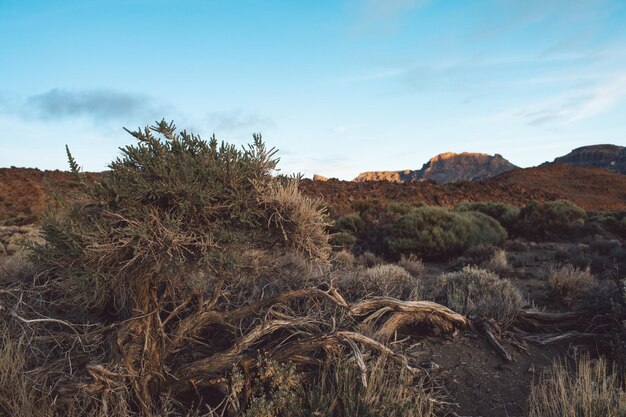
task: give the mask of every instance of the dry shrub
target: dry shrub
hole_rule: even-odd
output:
[[[341,291],[348,299],[355,300],[363,298],[367,296],[383,296],[396,298],[404,300],[417,300],[421,294],[421,288],[420,281],[409,273],[403,268],[397,265],[389,264],[381,264],[365,269],[360,269],[350,273],[340,275],[337,280],[337,285]]]
[[[626,376],[623,372],[621,376],[616,368],[609,367],[603,357],[594,362],[584,356],[576,359],[576,367],[571,367],[561,362],[556,363],[541,376],[540,380],[532,385],[529,400],[529,417],[621,417],[626,416],[626,395],[624,384]]]
[[[384,262],[382,258],[373,253],[369,251],[366,251],[360,255],[357,259],[357,263],[362,266],[367,268],[382,264]]]
[[[488,261],[484,264],[485,268],[496,273],[501,274],[505,274],[511,271],[511,268],[508,262],[507,253],[504,249],[497,249]]]
[[[414,255],[402,255],[399,261],[398,260],[398,265],[403,268],[407,271],[414,276],[419,276],[422,272],[424,268],[424,265],[421,259]]]
[[[561,300],[564,304],[577,310],[608,311],[612,310],[614,306],[620,303],[620,290],[616,282],[608,279],[602,280],[597,279],[591,272],[591,268],[580,269],[570,265],[566,265],[559,268],[550,267],[549,276],[549,283],[552,290]]]
[[[592,274],[590,268],[582,269],[576,268],[571,265],[566,265],[557,269],[553,267],[550,268],[549,283],[551,288],[563,301],[567,305],[572,306],[578,302],[589,290],[594,284],[595,279]]]
[[[327,218],[326,210],[321,200],[310,198],[299,192],[297,180],[293,179],[285,182],[276,181],[262,182],[259,191],[259,199],[270,212],[269,219],[281,231],[285,242],[295,250],[304,254],[311,259],[328,260],[329,254],[328,235],[325,230],[330,224]]]
[[[366,369],[359,370],[354,361],[344,359],[338,362],[316,386],[303,393],[305,400],[302,412],[296,416],[306,417],[312,416],[325,417],[345,416],[374,417],[436,417],[438,409],[435,405],[439,402],[436,394],[432,392],[423,376],[418,376],[401,367],[391,364],[383,357],[365,364]]]
[[[15,417],[45,417],[50,416],[51,398],[47,397],[46,393],[38,392],[28,375],[26,347],[28,343],[24,337],[11,334],[8,328],[2,328],[0,336],[0,415]]]
[[[22,254],[16,254],[18,255],[0,257],[0,285],[9,285],[16,282],[32,279],[37,272],[35,265]]]
[[[435,298],[440,302],[455,311],[465,315],[493,319],[505,328],[512,323],[523,305],[523,299],[519,290],[513,286],[509,280],[500,278],[497,274],[477,267],[467,266],[460,271],[441,275],[437,281],[435,292]]]
[[[336,252],[333,259],[334,265],[340,270],[352,271],[355,268],[356,258],[352,253],[348,251],[342,250],[343,251]]]

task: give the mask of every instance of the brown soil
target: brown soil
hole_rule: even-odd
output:
[[[588,210],[597,211],[626,210],[626,175],[613,173],[602,169],[561,165],[534,168],[513,170],[485,181],[440,184],[430,181],[395,183],[384,181],[355,182],[331,180],[327,181],[302,181],[301,188],[305,194],[323,198],[336,212],[346,212],[353,200],[369,200],[390,201],[449,206],[465,201],[497,201],[522,206],[533,200],[542,201],[560,199],[567,199]],[[0,168],[0,224],[11,225],[22,225],[36,222],[48,204],[54,203],[54,195],[64,196],[77,189],[77,183],[71,172],[55,171],[43,171],[27,168]],[[86,181],[92,181],[100,174],[88,172],[85,176]]]
[[[598,168],[593,168],[556,165],[544,167],[512,170],[493,178],[484,181],[441,184],[429,181],[399,183],[384,181],[350,182],[331,180],[323,182],[305,181],[300,185],[306,194],[324,198],[330,206],[339,212],[348,210],[352,201],[365,200],[394,201],[412,203],[424,203],[433,205],[450,206],[461,202],[492,201],[522,206],[533,200],[542,201],[561,199],[567,199],[587,210],[595,211],[626,210],[626,175],[617,174]]]
[[[500,186],[511,187],[512,190],[518,187],[529,189],[539,192],[553,192],[587,210],[622,210],[626,208],[626,175],[614,173],[601,168],[581,167],[566,165],[552,165],[547,166],[509,171],[494,178],[485,181],[484,184],[492,184]]]
[[[71,172],[55,171],[44,171],[28,168],[0,168],[0,225],[23,225],[36,222],[43,213],[48,205],[54,203],[54,196],[64,196],[78,189],[78,184]],[[85,179],[92,181],[98,174],[87,173]]]

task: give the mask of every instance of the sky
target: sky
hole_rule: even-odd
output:
[[[469,152],[498,153],[521,167],[533,166],[562,155],[579,146],[606,143],[626,145],[626,0],[255,0],[78,0],[0,0],[0,167],[18,166],[68,170],[65,144],[85,171],[101,171],[120,154],[119,148],[135,141],[123,128],[136,129],[164,118],[207,139],[213,134],[229,143],[250,144],[254,132],[260,132],[268,145],[279,150],[281,172],[351,179],[362,171],[416,169],[433,156],[445,152]]]

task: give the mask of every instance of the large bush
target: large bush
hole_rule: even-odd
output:
[[[394,224],[386,241],[390,250],[397,254],[414,254],[428,258],[448,257],[458,255],[470,247],[480,244],[499,244],[507,237],[506,232],[498,222],[489,216],[476,212],[457,212],[437,207],[420,207],[401,217]]]
[[[518,234],[533,237],[546,237],[550,235],[566,235],[570,234],[575,226],[584,224],[586,213],[583,209],[568,201],[564,200],[553,201],[540,203],[534,202],[526,206],[521,210],[518,222],[516,228]]]
[[[254,136],[254,143],[243,149],[217,141],[214,137],[208,142],[193,134],[175,131],[175,126],[162,121],[158,125],[131,133],[139,142],[121,149],[122,155],[110,164],[110,168],[97,183],[85,187],[81,202],[72,205],[63,215],[54,214],[47,217],[42,226],[47,243],[36,250],[36,256],[51,274],[64,281],[64,285],[89,304],[99,306],[114,302],[118,310],[145,309],[154,290],[173,292],[186,291],[186,280],[197,270],[203,270],[207,276],[224,280],[246,265],[245,254],[252,249],[270,247],[278,244],[317,259],[327,260],[329,248],[325,231],[326,217],[318,202],[301,196],[295,183],[287,181],[280,182],[272,176],[277,164],[274,150],[266,148],[259,134]]]
[[[474,202],[472,203],[467,202],[458,204],[453,209],[460,212],[475,211],[483,213],[495,219],[504,227],[508,230],[511,230],[518,218],[520,213],[520,208],[514,206],[509,204],[489,202]]]

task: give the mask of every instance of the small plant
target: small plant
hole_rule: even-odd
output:
[[[491,257],[485,264],[485,268],[496,273],[500,274],[504,274],[510,272],[511,268],[508,262],[507,253],[504,249],[497,249]]]
[[[415,277],[410,274],[403,268],[397,265],[389,264],[381,264],[365,269],[361,269],[349,274],[342,275],[338,280],[337,284],[343,294],[353,300],[359,299],[369,296],[383,296],[396,298],[404,300],[415,300],[419,299],[421,291],[420,281]]]
[[[351,252],[344,250],[334,253],[333,261],[336,266],[340,269],[349,271],[354,269],[356,260],[355,256]]]
[[[570,265],[566,265],[558,268],[550,267],[549,283],[552,290],[561,300],[567,306],[577,310],[606,311],[612,310],[614,306],[620,303],[619,290],[617,283],[611,279],[599,280],[592,274],[590,268],[580,269]]]
[[[398,262],[398,266],[402,267],[407,271],[414,276],[419,276],[422,272],[424,268],[424,265],[421,259],[412,254],[407,256],[403,254]]]
[[[435,417],[438,411],[435,405],[439,402],[427,385],[425,379],[412,373],[405,368],[388,362],[384,357],[366,364],[364,369],[359,369],[353,361],[342,360],[326,373],[319,382],[303,393],[304,405],[299,417],[311,416],[324,417],[346,416],[373,417]]]
[[[435,294],[435,299],[453,310],[465,315],[493,319],[505,328],[514,321],[523,304],[522,294],[506,279],[502,279],[494,273],[477,267],[467,266],[460,271],[441,275],[438,279]]]
[[[302,383],[302,375],[296,371],[292,364],[283,364],[268,358],[263,357],[258,359],[259,372],[252,384],[251,391],[251,398],[247,409],[241,417],[273,417],[293,415],[301,409],[302,403],[298,390]],[[231,377],[236,391],[232,393],[235,397],[240,395],[244,387],[243,375],[236,369]]]
[[[329,244],[331,245],[334,250],[339,251],[351,250],[355,244],[357,240],[355,236],[348,232],[339,232],[331,235],[329,240]]]
[[[571,306],[577,304],[580,300],[589,290],[594,284],[595,279],[592,274],[590,268],[582,269],[576,268],[570,265],[566,265],[559,268],[550,267],[549,283],[552,291],[560,297],[566,305]]]
[[[557,362],[542,375],[538,382],[532,384],[529,400],[529,417],[622,417],[626,415],[626,395],[624,383],[625,374],[620,375],[617,369],[609,367],[605,359],[601,357],[597,361],[592,361],[587,357],[578,357],[575,366],[571,367],[561,362]]]

